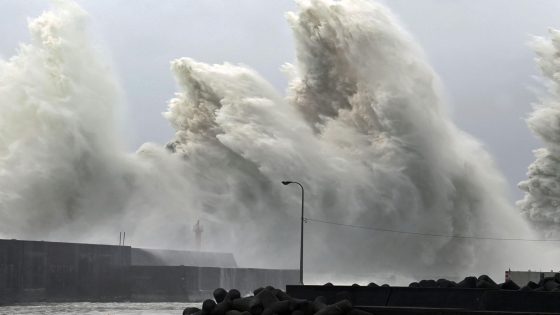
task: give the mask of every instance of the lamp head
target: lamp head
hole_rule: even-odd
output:
[[[290,181],[282,181],[283,186],[284,185],[287,185],[293,183]]]

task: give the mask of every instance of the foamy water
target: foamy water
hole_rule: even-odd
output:
[[[35,314],[46,314],[50,315],[67,314],[96,315],[149,315],[153,314],[162,315],[171,315],[182,314],[183,309],[189,306],[200,307],[200,303],[39,303],[37,304],[8,306],[0,307],[0,315],[11,315],[24,314],[28,315]]]

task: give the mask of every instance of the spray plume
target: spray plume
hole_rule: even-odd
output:
[[[209,65],[186,58],[174,60],[171,67],[180,88],[164,115],[176,130],[175,138],[164,148],[156,144],[145,144],[134,154],[126,154],[120,145],[116,117],[120,104],[119,89],[111,74],[87,39],[86,16],[76,5],[64,3],[30,23],[32,42],[21,47],[18,55],[0,64],[0,230],[5,237],[96,241],[109,241],[123,229],[134,245],[183,248],[194,244],[189,240],[190,226],[202,217],[207,250],[234,251],[240,266],[296,267],[299,247],[299,192],[280,185],[281,180],[297,180],[307,188],[306,216],[336,222],[431,233],[505,237],[522,237],[530,235],[526,225],[507,203],[504,181],[479,143],[453,126],[442,101],[438,78],[426,62],[421,50],[384,7],[367,1],[298,0],[299,12],[287,14],[296,41],[297,63],[285,67],[292,76],[288,97],[283,97],[255,72],[241,65]],[[306,225],[306,267],[309,272],[363,275],[382,271],[411,277],[463,275],[469,272],[501,272],[511,257],[508,245],[462,239],[430,238],[367,232],[313,223]]]
[[[543,141],[545,147],[534,151],[536,159],[529,167],[527,175],[528,179],[519,183],[519,188],[525,192],[524,199],[517,203],[523,214],[528,219],[545,235],[549,237],[558,237],[557,229],[560,222],[560,139],[560,87],[560,65],[558,61],[558,55],[560,51],[560,34],[558,30],[550,29],[550,38],[535,37],[532,45],[537,55],[536,60],[538,66],[548,88],[548,95],[542,97],[539,104],[535,105],[534,111],[527,120],[528,127]]]

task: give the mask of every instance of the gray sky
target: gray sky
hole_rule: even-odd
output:
[[[527,167],[533,159],[531,150],[541,146],[526,127],[524,120],[536,98],[532,89],[540,86],[534,77],[537,73],[532,51],[526,45],[532,35],[546,35],[548,27],[560,28],[560,3],[556,0],[384,0],[425,50],[431,63],[440,76],[445,87],[453,118],[460,127],[483,142],[510,183],[513,201],[523,196],[516,188],[517,182],[524,179]],[[291,0],[263,1],[259,0],[80,0],[78,1],[92,16],[94,33],[114,65],[127,99],[127,112],[125,126],[129,149],[133,150],[143,143],[150,141],[164,143],[171,139],[173,132],[168,123],[161,115],[176,89],[169,67],[169,60],[180,57],[191,57],[201,61],[215,63],[228,62],[245,64],[255,69],[281,91],[285,90],[287,81],[278,68],[285,62],[293,62],[295,56],[291,32],[283,16],[285,11],[296,9]],[[49,1],[29,0],[0,0],[0,56],[6,58],[14,54],[18,43],[28,41],[27,18],[36,16],[49,7]]]

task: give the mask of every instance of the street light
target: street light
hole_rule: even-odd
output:
[[[300,284],[303,285],[303,235],[304,229],[303,231],[304,219],[304,190],[303,186],[299,183],[294,181],[282,181],[282,185],[296,184],[300,186],[301,190],[301,230],[300,251]]]

